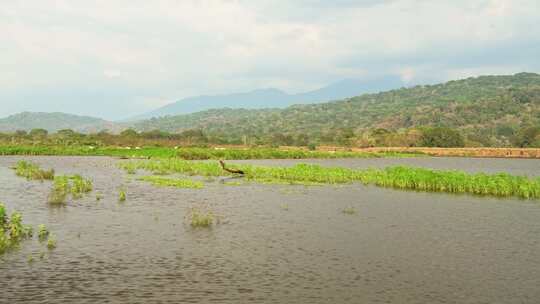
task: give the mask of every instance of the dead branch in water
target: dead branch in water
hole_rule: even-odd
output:
[[[223,170],[228,172],[231,173],[236,174],[240,174],[244,175],[245,174],[244,171],[236,169],[233,169],[227,168],[223,160],[219,160],[219,162]]]

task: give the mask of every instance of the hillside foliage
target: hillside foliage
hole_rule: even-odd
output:
[[[270,144],[291,145],[330,144],[364,146],[413,146],[417,145],[456,146],[511,146],[540,147],[540,75],[532,73],[521,73],[509,76],[482,76],[433,85],[424,85],[365,95],[328,103],[292,106],[285,109],[215,109],[186,115],[172,116],[142,121],[135,124],[134,129],[141,131],[159,130],[174,133],[192,129],[202,130],[210,142],[236,144]],[[439,137],[452,138],[450,144],[427,140],[425,133],[439,132]],[[441,134],[446,130],[453,130],[446,134]]]

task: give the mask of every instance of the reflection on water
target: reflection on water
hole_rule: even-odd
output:
[[[241,303],[519,303],[537,303],[540,296],[540,202],[398,191],[358,185],[316,187],[266,185],[228,186],[217,180],[201,190],[191,189],[157,188],[135,180],[114,167],[117,161],[109,158],[65,158],[45,157],[33,158],[45,168],[53,167],[60,173],[80,173],[93,179],[96,190],[105,196],[97,203],[94,194],[61,208],[49,208],[45,202],[50,183],[30,182],[16,177],[8,167],[20,158],[0,158],[0,199],[10,208],[22,211],[26,222],[35,224],[46,223],[57,236],[58,248],[50,253],[36,241],[26,241],[19,251],[4,255],[0,260],[0,302],[13,303],[99,303],[108,301],[114,303],[188,303],[192,302]],[[213,229],[194,230],[184,224],[184,217],[190,206],[206,203],[227,220]],[[507,170],[515,174],[537,174],[540,161],[508,160],[493,160],[495,171]],[[464,169],[476,170],[488,165],[476,159],[425,159],[399,159],[417,165],[423,161],[434,166],[449,167],[458,161]],[[390,163],[387,159],[371,160],[334,160],[316,161],[329,165],[359,167]],[[128,200],[122,204],[117,203],[120,186],[127,188]],[[343,214],[342,209],[353,206],[357,214]],[[291,161],[255,161],[274,164]],[[34,254],[35,261],[29,265],[27,257]],[[41,251],[46,252],[44,260],[38,260]]]

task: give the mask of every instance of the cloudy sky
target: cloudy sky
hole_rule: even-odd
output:
[[[314,89],[345,78],[369,79],[390,75],[399,76],[407,84],[436,82],[485,74],[509,74],[523,71],[540,72],[540,1],[536,0],[356,0],[298,0],[192,1],[104,0],[26,1],[0,0],[0,117],[22,111],[58,111],[117,119],[141,113],[181,98],[195,95],[230,93],[262,88],[275,87],[291,93]]]

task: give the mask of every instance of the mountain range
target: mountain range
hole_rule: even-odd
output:
[[[295,94],[289,94],[275,88],[261,89],[255,90],[248,92],[213,96],[207,95],[186,98],[141,115],[129,119],[126,121],[133,121],[152,118],[153,117],[172,116],[182,114],[188,114],[216,108],[239,108],[250,109],[273,108],[284,108],[296,104],[308,104],[336,100],[359,95],[366,93],[373,93],[398,88],[404,85],[400,78],[395,76],[388,76],[370,80],[346,79],[316,90]]]
[[[116,123],[93,117],[75,115],[57,112],[50,113],[42,112],[23,112],[0,119],[0,132],[13,132],[19,130],[29,131],[37,128],[45,129],[50,132],[55,132],[64,129],[71,129],[78,132],[87,133],[98,132],[102,130],[108,130],[112,132],[118,132],[125,127]]]

